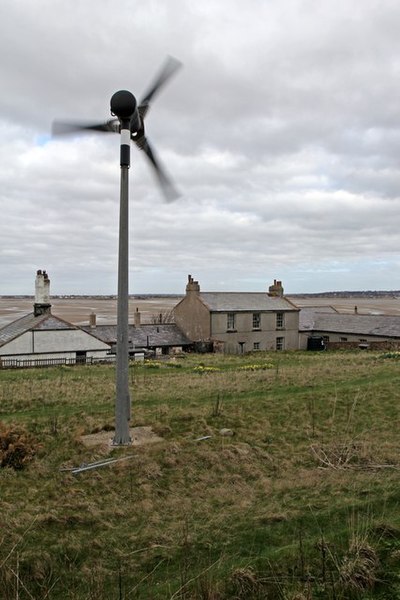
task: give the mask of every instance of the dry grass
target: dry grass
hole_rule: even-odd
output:
[[[15,599],[18,585],[21,600],[32,594],[35,600],[66,598],[95,598],[206,598],[216,600],[231,598],[322,598],[342,600],[361,591],[375,597],[396,586],[390,570],[396,568],[396,552],[400,552],[400,537],[376,533],[375,522],[386,525],[385,532],[398,530],[398,475],[395,469],[359,468],[376,464],[398,466],[398,425],[400,418],[396,364],[369,353],[289,354],[244,357],[192,356],[178,361],[181,367],[171,368],[166,364],[154,370],[136,366],[131,375],[134,425],[151,427],[164,440],[156,445],[111,451],[115,457],[134,452],[136,458],[77,476],[59,470],[63,466],[76,466],[103,458],[102,446],[87,448],[80,437],[104,431],[112,438],[114,373],[110,366],[32,371],[0,371],[0,415],[7,428],[22,428],[41,445],[33,461],[21,472],[6,468],[0,471],[0,583],[7,592],[4,600]],[[364,516],[367,525],[360,529],[348,517],[354,514]],[[264,362],[275,368],[243,369],[244,365]],[[217,370],[202,372],[193,370],[200,362]],[[236,434],[228,438],[219,433],[225,427]],[[385,563],[392,565],[381,577]]]

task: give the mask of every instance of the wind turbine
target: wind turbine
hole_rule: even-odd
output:
[[[168,57],[161,70],[138,104],[134,95],[126,90],[120,90],[113,94],[110,104],[112,118],[104,123],[86,123],[54,121],[52,129],[54,135],[83,133],[87,131],[114,133],[120,133],[120,205],[119,228],[118,278],[116,372],[115,431],[113,442],[115,446],[131,444],[129,425],[131,414],[131,403],[129,389],[129,336],[128,311],[129,289],[128,282],[129,270],[129,176],[131,139],[143,151],[149,160],[166,200],[171,201],[177,198],[178,194],[168,176],[161,166],[145,134],[144,121],[150,107],[150,102],[174,73],[180,68],[181,63],[172,57]]]

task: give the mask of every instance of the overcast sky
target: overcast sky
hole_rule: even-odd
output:
[[[55,118],[100,121],[110,119],[110,97],[118,89],[130,89],[139,100],[168,54],[178,58],[184,65],[157,97],[146,119],[146,133],[182,195],[175,203],[165,204],[144,155],[133,147],[130,175],[130,293],[183,293],[189,272],[205,291],[264,291],[274,278],[282,280],[286,293],[370,289],[400,289],[400,3],[396,0],[206,0],[34,0],[0,0],[0,294],[33,294],[36,269],[48,269],[52,294],[116,294],[119,193],[119,135],[107,134],[51,139],[51,123]]]

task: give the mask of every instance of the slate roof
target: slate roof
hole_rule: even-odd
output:
[[[265,293],[261,292],[200,292],[200,298],[210,311],[215,312],[251,312],[274,311],[295,311],[299,310],[297,307],[284,297],[274,296],[269,296]]]
[[[8,324],[0,330],[0,347],[4,345],[28,331],[37,330],[66,330],[77,329],[79,328],[49,313],[37,316],[30,312],[29,314]]]
[[[134,347],[152,347],[175,346],[183,346],[190,345],[191,341],[186,337],[176,324],[144,324],[139,326],[129,325],[129,340],[132,341]],[[109,344],[116,344],[117,334],[117,325],[97,325],[94,329],[89,326],[81,326],[81,329],[93,335],[99,339]]]
[[[388,315],[371,315],[349,314],[330,314],[307,311],[300,311],[300,332],[316,331],[320,332],[343,333],[394,338],[400,338],[400,316]]]
[[[319,315],[320,313],[327,314],[339,314],[333,307],[329,306],[323,306],[319,307],[302,307],[300,312],[299,321],[299,330],[312,330],[316,319],[316,315]]]

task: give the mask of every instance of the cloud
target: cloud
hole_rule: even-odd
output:
[[[177,203],[165,204],[144,156],[133,147],[130,176],[131,292],[182,292],[189,272],[199,279],[203,289],[265,289],[273,278],[283,279],[286,292],[355,288],[377,289],[398,287],[392,275],[400,260],[396,227],[399,221],[400,79],[399,43],[400,7],[391,0],[365,0],[357,10],[344,0],[331,3],[314,0],[285,0],[268,2],[228,0],[198,4],[156,0],[141,4],[123,0],[116,6],[108,0],[65,2],[61,0],[3,0],[0,7],[0,51],[5,58],[0,67],[3,92],[0,98],[0,189],[0,293],[31,293],[36,268],[46,268],[51,275],[53,293],[114,293],[116,288],[119,182],[119,136],[101,135],[50,139],[53,118],[108,120],[110,96],[118,89],[131,89],[140,99],[168,53],[178,57],[185,65],[157,97],[146,119],[146,130],[154,148],[182,194]]]

